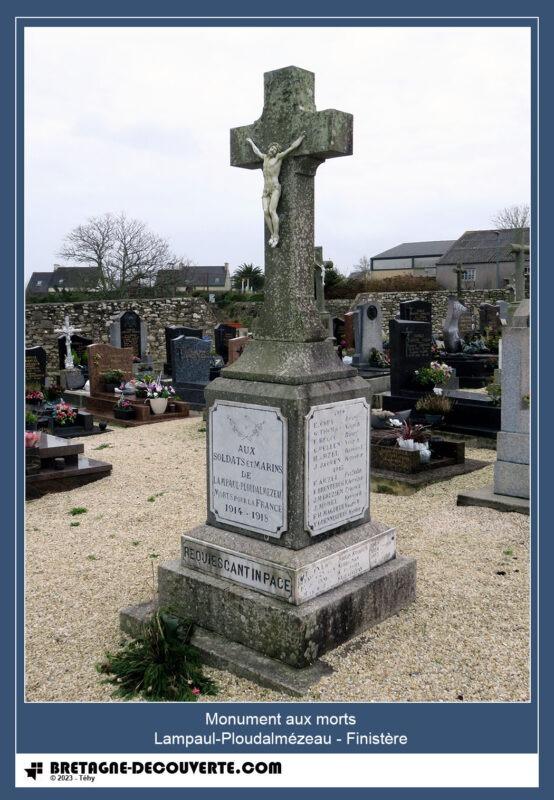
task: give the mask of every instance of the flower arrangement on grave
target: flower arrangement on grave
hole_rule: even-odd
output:
[[[120,395],[115,405],[114,404],[114,408],[124,409],[128,409],[132,407],[131,403],[124,395]]]
[[[499,350],[499,344],[501,337],[501,332],[497,330],[493,330],[492,328],[485,328],[484,340],[487,348],[491,353],[498,354]]]
[[[43,391],[33,389],[26,392],[26,402],[30,404],[34,404],[36,405],[42,403],[45,398]]]
[[[466,338],[465,342],[462,347],[462,352],[469,355],[476,354],[481,354],[490,352],[485,340],[480,334],[469,334]]]
[[[386,353],[382,352],[375,348],[372,348],[370,352],[369,358],[369,362],[370,366],[380,368],[386,368],[390,367],[390,358]]]
[[[63,401],[54,406],[52,417],[54,422],[61,426],[73,424],[76,420],[77,416],[77,410],[67,403]]]
[[[501,395],[502,393],[501,384],[492,382],[485,387],[485,391],[491,400],[494,405],[501,405]]]
[[[143,374],[141,378],[135,381],[135,394],[137,398],[146,398],[147,394],[148,384],[154,380],[154,376],[150,374]]]
[[[119,419],[130,419],[134,418],[135,414],[135,410],[131,402],[122,394],[118,398],[117,402],[114,406],[114,416]]]
[[[163,399],[163,398],[168,399],[176,394],[173,386],[162,384],[159,380],[155,380],[147,385],[147,399],[154,399],[158,398]]]
[[[419,398],[416,404],[416,409],[419,413],[424,415],[426,422],[430,425],[439,424],[452,409],[454,402],[449,397],[432,393]]]
[[[453,374],[453,368],[443,362],[436,361],[432,361],[429,366],[422,367],[414,372],[416,382],[422,385],[431,385],[439,387],[446,385]]]
[[[46,400],[50,402],[51,401],[55,401],[62,397],[63,391],[59,385],[53,385],[45,389]]]
[[[25,424],[26,430],[31,431],[36,431],[38,419],[38,415],[32,411],[27,411],[25,415]]]
[[[105,391],[109,392],[113,392],[117,388],[121,388],[121,384],[123,383],[124,376],[124,372],[118,369],[113,369],[102,373],[101,377],[104,382]]]
[[[25,448],[36,448],[40,439],[41,434],[35,431],[25,431]]]
[[[401,449],[419,451],[421,461],[426,462],[430,460],[431,454],[429,446],[429,440],[430,436],[428,427],[420,424],[413,424],[408,420],[403,422],[401,427],[393,431],[390,436],[395,438],[398,445]]]

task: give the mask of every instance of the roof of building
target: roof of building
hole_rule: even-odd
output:
[[[487,230],[466,231],[450,248],[437,263],[437,266],[463,264],[461,265],[486,263],[505,262],[515,261],[515,255],[511,250],[512,244],[517,243],[520,233],[520,229],[504,229],[496,230]],[[529,244],[529,228],[523,228],[523,244]],[[529,255],[525,254],[525,259],[529,260]]]
[[[403,243],[373,256],[373,259],[405,258],[429,256],[443,256],[447,251],[455,242],[455,240],[437,240],[435,241],[427,241]]]
[[[176,281],[177,285],[223,287],[228,276],[228,266],[215,265],[213,266],[186,266],[179,269],[163,269],[158,271],[156,281],[156,285],[160,285],[166,283]]]
[[[52,272],[33,272],[27,286],[27,292],[31,294],[45,294],[51,289],[59,290],[66,289],[79,289],[94,288],[98,284],[99,274],[99,269],[96,267],[88,267],[84,266],[74,267],[65,267],[56,265]]]

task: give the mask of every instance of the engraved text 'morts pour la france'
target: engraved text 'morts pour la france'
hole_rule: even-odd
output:
[[[306,418],[306,433],[305,450],[306,468],[305,491],[305,528],[314,536],[336,528],[343,524],[362,518],[369,507],[369,406],[364,397],[313,407]]]
[[[219,522],[250,530],[278,539],[287,528],[287,422],[278,408],[219,400],[210,409],[209,472],[210,510]]]

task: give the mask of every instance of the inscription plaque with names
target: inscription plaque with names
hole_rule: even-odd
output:
[[[209,477],[210,509],[218,522],[257,532],[278,539],[287,528],[287,422],[278,408],[253,404],[238,403],[217,399],[209,411]]]
[[[364,397],[313,407],[306,418],[305,461],[305,527],[313,537],[363,517],[369,508],[369,449],[370,419],[369,406]]]

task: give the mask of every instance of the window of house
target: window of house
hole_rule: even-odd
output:
[[[43,282],[42,280],[37,280],[36,283],[37,286],[41,286]]]
[[[476,271],[475,267],[470,269],[465,269],[462,274],[462,279],[464,280],[471,281],[475,281],[476,277]]]

